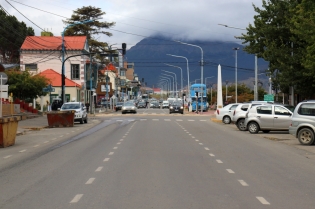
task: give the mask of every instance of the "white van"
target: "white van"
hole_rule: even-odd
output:
[[[167,101],[163,101],[162,104],[162,109],[167,108],[169,108],[169,102]]]

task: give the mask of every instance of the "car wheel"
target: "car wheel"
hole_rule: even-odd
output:
[[[88,123],[88,118],[87,115],[84,121],[84,123]]]
[[[230,124],[231,122],[231,118],[228,116],[224,116],[222,121],[223,121],[224,124]]]
[[[271,131],[269,130],[263,130],[263,133],[269,133]]]
[[[260,128],[259,129],[259,125],[255,122],[250,122],[248,125],[248,130],[251,134],[255,134],[258,133]]]
[[[82,117],[80,120],[80,124],[83,124],[84,123],[83,116]]]
[[[237,121],[237,126],[240,131],[246,131],[247,129],[247,127],[245,125],[245,119],[241,119]]]
[[[314,134],[312,130],[308,128],[305,128],[301,129],[298,133],[298,138],[299,142],[303,145],[312,145],[314,142]]]

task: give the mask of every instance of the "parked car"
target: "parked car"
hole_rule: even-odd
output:
[[[271,131],[288,131],[291,123],[291,117],[293,113],[288,109],[282,105],[264,104],[266,105],[262,105],[254,106],[250,109],[248,111],[246,114],[244,125],[246,126],[249,132],[253,134],[262,131],[265,133],[267,133]]]
[[[122,107],[122,114],[129,113],[137,113],[137,108],[134,103],[135,102],[133,102],[127,101],[129,102],[125,102]]]
[[[122,109],[123,103],[124,102],[117,102],[115,106],[115,110],[117,111]]]
[[[314,132],[315,134],[315,101],[306,101],[304,102],[300,102],[296,107],[294,111],[289,129],[289,133],[296,137],[301,144],[304,145],[311,145],[315,143]]]
[[[66,111],[73,110],[75,111],[74,120],[75,121],[79,121],[81,124],[89,122],[88,121],[88,117],[85,105],[81,102],[67,102],[62,105],[60,109],[59,107],[58,110],[62,111]]]
[[[233,115],[234,111],[239,104],[240,103],[233,103],[229,104],[222,108],[217,109],[215,113],[216,117],[216,119],[221,120],[222,120],[222,122],[226,124],[230,124],[231,123],[231,119]]]
[[[146,102],[142,101],[140,101],[137,106],[137,108],[140,108],[138,109],[142,108],[146,108]]]
[[[162,109],[167,108],[169,108],[169,101],[163,101],[162,104]]]
[[[243,103],[238,105],[235,109],[233,114],[232,121],[236,125],[238,129],[242,131],[246,131],[247,129],[247,128],[244,123],[245,121],[245,117],[248,110],[253,106],[255,106],[263,104],[267,104],[267,102],[261,101],[254,101],[256,102],[247,103]]]
[[[169,112],[170,114],[175,113],[179,113],[183,114],[184,110],[183,103],[181,102],[176,101],[171,104],[173,105],[170,105],[169,110]]]
[[[154,101],[150,103],[150,108],[160,108],[160,104],[156,101]]]

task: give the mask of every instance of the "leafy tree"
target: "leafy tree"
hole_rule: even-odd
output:
[[[4,64],[5,63],[18,63],[20,54],[19,55],[19,50],[27,35],[28,36],[33,36],[34,32],[33,28],[29,27],[28,28],[24,22],[20,22],[15,18],[17,17],[7,15],[3,10],[0,10],[0,35],[1,33],[0,40],[0,53],[3,59]]]
[[[75,26],[70,27],[65,31],[65,35],[68,36],[83,36],[81,35],[87,36],[88,42],[90,49],[91,52],[98,52],[103,50],[107,50],[108,44],[103,42],[97,41],[97,39],[95,35],[103,34],[108,36],[112,36],[112,33],[105,31],[104,30],[104,29],[108,29],[114,26],[116,22],[105,22],[107,21],[101,22],[97,20],[96,20],[94,21],[89,23],[83,24],[73,25]],[[79,21],[83,21],[89,19],[100,19],[101,17],[107,13],[104,12],[99,8],[94,7],[90,6],[82,6],[84,7],[78,9],[74,11],[74,13],[71,17],[71,18],[63,21],[65,25],[73,24]]]
[[[6,72],[8,76],[8,80],[7,83],[9,86],[9,93],[13,93],[13,97],[28,101],[33,101],[31,100],[40,96],[44,96],[48,93],[41,90],[49,84],[49,80],[45,77],[38,74],[36,75],[32,75],[28,70],[24,71],[17,71],[11,70]]]
[[[300,41],[297,35],[292,32],[292,25],[291,20],[294,16],[293,12],[302,0],[287,0],[283,1],[275,0],[263,0],[262,10],[254,5],[253,4],[254,9],[258,14],[254,16],[254,25],[250,24],[247,28],[247,33],[237,38],[244,40],[243,44],[247,44],[244,50],[251,54],[255,54],[259,57],[269,61],[269,69],[273,82],[280,86],[281,92],[288,92],[289,86],[301,84],[304,80],[303,73],[304,68],[301,64],[301,59],[303,58],[303,54],[304,43]],[[304,91],[300,87],[299,92]]]

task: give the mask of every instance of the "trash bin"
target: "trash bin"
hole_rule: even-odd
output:
[[[49,128],[58,127],[73,127],[74,125],[74,115],[75,111],[71,110],[73,111],[56,111],[48,112],[47,115],[48,124]]]
[[[4,148],[15,144],[16,134],[18,126],[18,121],[22,119],[21,118],[20,116],[13,116],[9,117],[6,117],[0,118],[0,147]]]

